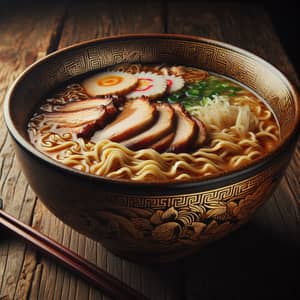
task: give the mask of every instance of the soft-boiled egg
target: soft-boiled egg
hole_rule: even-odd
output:
[[[96,96],[117,95],[121,95],[125,94],[134,89],[138,82],[138,78],[131,74],[123,72],[102,72],[94,75],[85,79],[82,84],[86,91],[90,96]]]

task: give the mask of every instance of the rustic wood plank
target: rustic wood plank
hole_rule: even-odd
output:
[[[50,14],[45,5],[38,5],[35,10],[30,9],[20,3],[20,9],[12,12],[11,7],[2,5],[0,15],[0,29],[1,33],[0,50],[0,99],[1,107],[5,92],[10,84],[21,71],[30,64],[47,53],[48,48],[50,47],[53,36],[62,13],[59,7],[54,6]],[[1,167],[0,180],[0,190],[1,196],[4,200],[4,208],[5,210],[26,223],[30,223],[34,206],[36,202],[36,196],[28,185],[26,180],[19,167],[14,154],[4,123],[2,114],[1,112],[0,123],[0,163]],[[8,296],[8,299],[20,299],[26,297],[30,288],[29,284],[31,280],[35,266],[35,256],[32,251],[26,250],[26,246],[22,243],[13,239],[8,239],[6,243],[0,245],[0,253],[6,254],[0,256],[0,297]]]
[[[186,289],[187,299],[198,299],[203,295],[208,299],[216,299],[221,297],[227,299],[258,299],[281,297],[287,299],[294,299],[299,298],[300,294],[295,290],[296,282],[290,274],[291,270],[296,271],[299,266],[295,246],[300,244],[299,201],[300,197],[299,178],[300,174],[299,163],[300,154],[299,149],[300,141],[298,145],[284,178],[272,197],[257,214],[249,224],[227,238],[212,245],[184,261],[185,267]],[[256,53],[275,65],[282,71],[299,87],[299,80],[274,31],[268,16],[259,5],[217,4],[189,3],[173,3],[168,6],[168,32],[198,35],[231,43]],[[283,271],[287,269],[288,264],[290,272]]]
[[[176,265],[168,272],[163,272],[162,267],[147,267],[128,262],[112,254],[97,243],[77,233],[59,221],[39,202],[35,208],[34,227],[53,238],[104,269],[125,282],[144,293],[152,299],[180,299],[181,292],[179,282],[180,274],[180,266]],[[59,48],[84,40],[111,35],[124,33],[151,32],[163,32],[164,28],[162,17],[162,6],[159,2],[127,3],[121,4],[118,0],[111,3],[105,2],[97,2],[91,7],[76,3],[69,7],[59,43]],[[40,262],[43,266],[38,294],[39,299],[48,299],[109,299],[98,291],[44,257],[40,257]],[[32,286],[32,295],[37,293]],[[43,218],[39,218],[42,214]]]
[[[162,17],[162,5],[159,0],[155,2],[147,1],[143,1],[140,3],[127,1],[129,2],[125,3],[114,0],[112,1],[100,1],[96,2],[91,5],[73,4],[68,13],[68,17],[66,21],[61,39],[59,45],[60,48],[79,42],[99,37],[130,33],[139,33],[162,32],[164,27]]]

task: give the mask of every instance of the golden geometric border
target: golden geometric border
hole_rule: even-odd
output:
[[[224,187],[215,189],[208,191],[182,195],[160,196],[152,196],[140,195],[136,196],[127,194],[117,194],[111,193],[107,194],[108,199],[108,203],[124,207],[148,208],[155,209],[165,209],[170,207],[179,208],[188,207],[192,205],[200,205],[205,207],[208,209],[217,207],[222,202],[239,199],[244,197],[250,193],[254,192],[259,186],[274,176],[275,172],[281,167],[277,166],[263,171],[256,175],[244,180]]]

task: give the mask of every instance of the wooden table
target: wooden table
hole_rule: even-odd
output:
[[[300,146],[299,142],[286,174],[272,198],[257,214],[248,225],[228,237],[202,250],[198,254],[172,264],[159,266],[144,266],[132,263],[113,255],[99,244],[81,235],[62,223],[47,210],[32,191],[18,165],[1,114],[0,137],[0,175],[0,196],[4,199],[6,211],[78,253],[153,299],[246,299],[299,299],[298,277],[293,272],[299,270],[300,218]],[[247,49],[263,57],[278,67],[299,87],[297,76],[282,47],[274,31],[269,17],[261,7],[252,5],[206,4],[189,3],[186,1],[169,3],[156,1],[130,3],[109,1],[83,6],[75,1],[70,4],[37,4],[33,7],[0,7],[0,95],[1,103],[8,86],[24,68],[38,59],[55,50],[87,39],[118,34],[145,32],[161,32],[191,34],[222,40]],[[1,232],[0,249],[0,300],[23,299],[108,299],[98,291],[60,266],[25,245],[9,234]]]

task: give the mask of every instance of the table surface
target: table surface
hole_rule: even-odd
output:
[[[56,240],[143,293],[152,299],[230,299],[300,299],[297,276],[292,275],[299,270],[298,252],[300,241],[300,146],[299,142],[284,178],[272,197],[248,224],[228,237],[209,246],[195,255],[172,264],[156,266],[145,266],[132,263],[113,255],[98,243],[83,236],[62,223],[47,210],[32,191],[18,165],[3,119],[1,110],[0,123],[0,195],[4,200],[4,210]],[[217,3],[213,4],[178,2],[141,1],[130,4],[124,2],[104,1],[83,6],[76,1],[71,4],[36,4],[34,8],[26,6],[15,9],[9,6],[0,8],[0,99],[2,103],[7,88],[20,72],[36,60],[55,50],[81,41],[104,36],[129,33],[145,33],[149,32],[193,34],[225,41],[244,48],[261,56],[278,67],[299,87],[297,76],[283,49],[275,33],[269,16],[261,6]],[[0,300],[23,299],[108,299],[102,293],[43,255],[39,254],[11,235],[1,231],[0,248]]]

